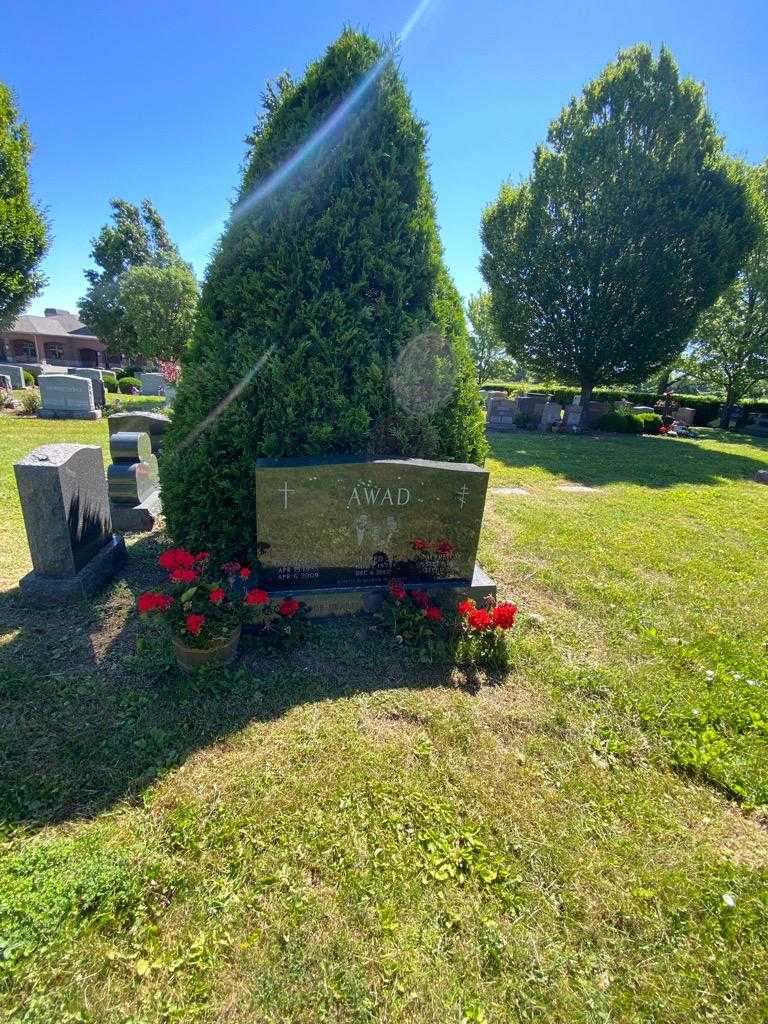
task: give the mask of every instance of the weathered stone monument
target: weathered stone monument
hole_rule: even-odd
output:
[[[73,598],[91,595],[112,577],[125,558],[124,540],[113,533],[101,448],[96,445],[62,444],[43,445],[15,464],[14,468],[33,567],[32,571],[19,582],[21,593],[27,603],[42,607],[65,603]]]
[[[142,386],[142,394],[149,396],[163,396],[165,393],[165,380],[162,374],[158,372],[143,372],[136,375]]]
[[[56,419],[100,419],[102,414],[94,399],[93,381],[85,377],[63,374],[43,374],[38,379],[42,404],[38,414],[41,418]]]
[[[18,390],[26,387],[23,368],[21,366],[2,363],[0,366],[0,372],[6,375],[10,378],[11,388]]]
[[[110,435],[110,451],[112,462],[107,471],[107,480],[112,520],[115,529],[125,533],[152,530],[161,511],[157,458],[152,454],[150,437],[147,432],[115,432]]]
[[[108,418],[108,428],[110,436],[118,432],[145,432],[149,434],[152,453],[156,455],[161,447],[164,436],[170,423],[170,418],[160,413],[144,412],[124,412],[112,414]]]
[[[256,527],[259,583],[278,596],[282,590],[300,597],[304,591],[315,615],[334,614],[375,608],[383,598],[389,580],[394,578],[423,589],[482,599],[495,594],[496,586],[475,562],[489,473],[475,465],[409,459],[354,460],[341,458],[325,460],[297,459],[256,460]]]
[[[505,396],[503,397],[495,397],[489,398],[487,405],[487,412],[486,423],[487,429],[501,431],[514,429],[514,418],[516,406],[516,402]]]
[[[563,412],[563,407],[557,402],[548,400],[543,407],[539,424],[539,430],[546,431],[559,428],[562,422]]]

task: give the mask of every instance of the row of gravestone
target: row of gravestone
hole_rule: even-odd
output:
[[[594,400],[589,402],[585,408],[581,405],[579,396],[575,397],[570,405],[564,407],[553,401],[551,395],[536,394],[526,395],[521,394],[510,400],[506,392],[490,391],[486,393],[487,429],[498,431],[506,431],[526,427],[542,431],[561,430],[593,429],[597,427],[602,417],[614,409],[614,403]],[[692,408],[674,406],[673,418],[688,426],[693,424],[696,411]],[[626,401],[625,406],[631,412],[656,412],[651,406],[632,405]]]
[[[254,480],[254,530],[258,553],[258,580],[277,597],[303,592],[317,616],[375,609],[392,577],[458,599],[469,597],[480,600],[495,596],[495,584],[475,563],[489,473],[476,465],[411,460],[348,458],[256,460]],[[93,445],[56,444],[41,447],[16,464],[15,471],[34,569],[19,582],[23,599],[41,607],[68,601],[73,595],[89,596],[110,577],[126,556],[121,532],[150,529],[159,510],[156,455],[169,420],[157,414],[125,413],[109,417],[111,464],[105,478],[101,448]]]

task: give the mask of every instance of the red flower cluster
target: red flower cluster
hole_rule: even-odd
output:
[[[415,590],[410,593],[413,600],[420,608],[425,609],[429,607],[430,603],[430,599],[428,593],[423,590]]]
[[[435,551],[440,555],[444,557],[451,557],[455,551],[455,546],[446,540],[439,540],[435,546]]]
[[[292,618],[300,609],[300,602],[294,598],[286,597],[278,606],[278,613],[285,617]]]
[[[176,583],[190,583],[195,581],[198,577],[198,572],[191,568],[180,567],[173,570],[170,574],[170,581]]]
[[[392,579],[389,584],[389,592],[392,598],[399,602],[403,600],[406,596],[406,590],[399,581]]]
[[[160,567],[170,571],[176,570],[180,568],[191,568],[195,563],[196,559],[194,555],[182,548],[170,548],[163,552],[158,559],[158,563]]]
[[[506,630],[514,625],[517,612],[517,606],[510,602],[503,602],[496,605],[493,609],[492,613],[493,625]]]
[[[474,600],[468,599],[459,603],[457,610],[461,616],[465,618],[472,629],[479,630],[484,630],[495,627],[505,630],[510,628],[514,625],[517,612],[517,606],[510,602],[502,602],[493,607],[490,612],[483,608],[477,608]]]
[[[225,591],[221,587],[217,587],[209,592],[209,601],[215,605],[221,604],[225,599],[226,595]]]
[[[430,606],[424,609],[424,615],[427,620],[434,622],[439,622],[443,621],[444,615],[440,608],[436,606]]]
[[[423,539],[417,538],[411,541],[411,547],[416,551],[425,551],[429,550],[430,546],[429,542]]]
[[[205,622],[205,616],[201,614],[188,614],[185,621],[187,632],[193,636],[197,636],[200,632]]]
[[[155,610],[166,611],[173,602],[173,598],[163,594],[155,592],[146,592],[138,597],[137,602],[137,606],[139,613],[147,613]]]
[[[269,594],[263,589],[254,588],[247,591],[245,596],[245,600],[248,605],[263,606],[269,601]]]

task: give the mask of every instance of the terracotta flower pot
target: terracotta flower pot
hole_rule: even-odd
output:
[[[172,637],[173,650],[179,667],[186,672],[191,672],[204,666],[211,665],[226,665],[231,663],[237,658],[242,627],[238,625],[233,632],[230,637],[211,647],[205,648],[193,648],[188,646],[175,636]]]

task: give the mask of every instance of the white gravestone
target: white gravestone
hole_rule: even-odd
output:
[[[22,367],[16,365],[6,364],[0,364],[0,372],[10,377],[12,389],[24,389],[26,385],[24,378],[24,372]]]
[[[161,373],[149,372],[145,372],[137,374],[137,378],[140,382],[142,386],[142,394],[149,396],[163,396],[165,393],[165,379]]]
[[[96,408],[92,381],[85,377],[70,375],[41,375],[39,382],[42,405],[38,415],[42,418],[59,419],[69,418],[74,419],[101,419],[101,410]]]

